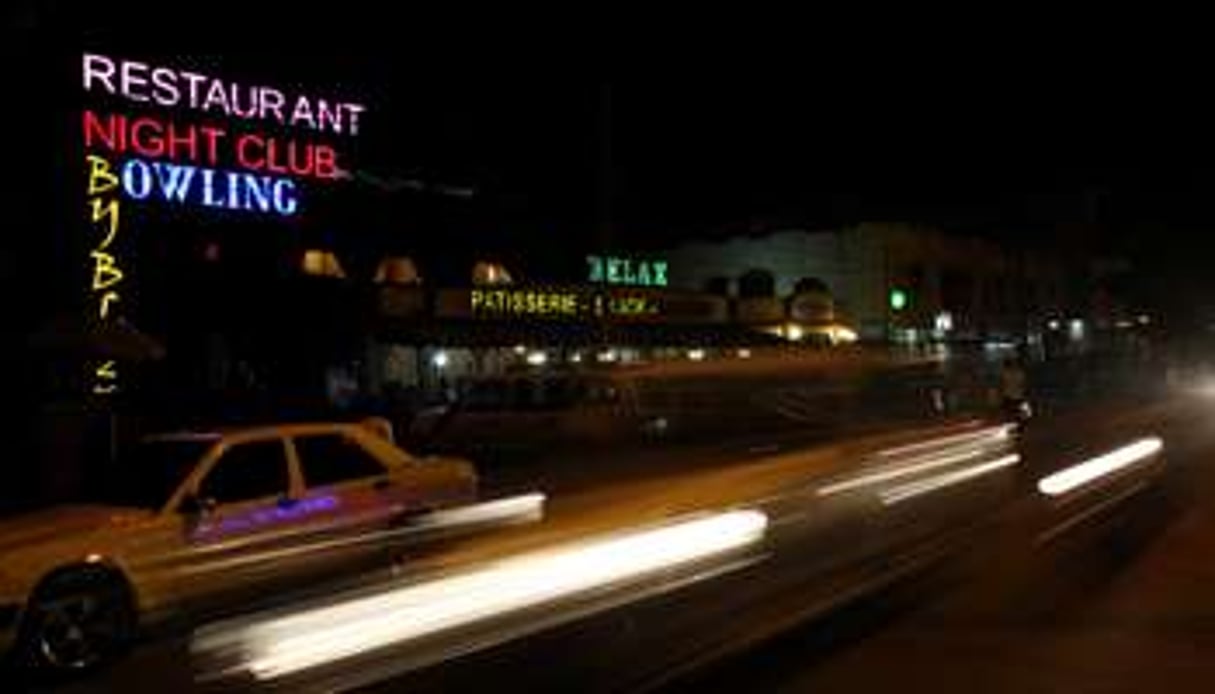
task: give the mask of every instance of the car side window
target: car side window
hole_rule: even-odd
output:
[[[226,450],[199,485],[199,497],[213,499],[219,504],[246,501],[266,497],[284,495],[289,489],[290,483],[286,458],[282,440],[275,439],[237,444]]]
[[[295,438],[294,442],[306,485],[310,487],[329,485],[383,474],[387,471],[383,464],[356,442],[340,434],[325,434]]]

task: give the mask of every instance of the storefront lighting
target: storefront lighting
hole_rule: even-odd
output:
[[[331,251],[319,249],[310,249],[305,251],[301,264],[301,268],[304,274],[321,277],[345,278],[346,276],[336,256]]]
[[[953,330],[954,324],[953,317],[951,313],[947,311],[943,311],[936,315],[934,321],[934,327],[938,332],[945,333]]]
[[[432,358],[432,362],[435,367],[439,369],[445,368],[449,362],[449,355],[444,351],[439,351],[434,354]]]
[[[610,363],[617,361],[619,356],[616,350],[610,349],[599,353],[597,356],[598,361]]]
[[[507,269],[502,265],[497,263],[486,261],[480,261],[475,264],[472,273],[473,284],[477,286],[496,285],[508,285],[513,283],[513,278]]]
[[[834,344],[849,343],[853,343],[857,341],[859,337],[857,333],[849,327],[840,325],[829,327],[828,334],[831,340]]]
[[[751,358],[752,354],[750,349],[742,348],[737,351],[737,356],[741,359],[747,359]]]
[[[1083,320],[1079,319],[1074,319],[1069,322],[1069,338],[1074,341],[1080,341],[1084,339],[1085,335],[1085,324]]]
[[[373,280],[378,284],[416,284],[422,281],[414,262],[411,258],[403,256],[392,256],[384,258],[379,264]]]
[[[542,351],[534,351],[527,355],[526,360],[529,365],[536,366],[543,366],[547,361],[547,354]]]
[[[687,356],[691,361],[700,361],[704,360],[705,356],[705,350],[698,348],[689,350],[688,349]]]

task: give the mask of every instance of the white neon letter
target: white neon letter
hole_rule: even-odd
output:
[[[83,86],[86,91],[91,90],[94,78],[101,81],[107,91],[112,94],[116,91],[112,80],[115,70],[113,61],[105,56],[86,53],[83,56]]]

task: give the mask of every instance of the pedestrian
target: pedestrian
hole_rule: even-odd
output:
[[[1000,398],[1003,411],[1010,416],[1018,417],[1023,415],[1026,402],[1026,374],[1018,359],[1009,356],[1002,365],[999,377]]]

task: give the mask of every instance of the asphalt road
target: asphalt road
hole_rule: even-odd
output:
[[[680,684],[682,691],[864,692],[877,691],[988,692],[1208,692],[1215,684],[1215,563],[1212,558],[1215,542],[1215,401],[1178,400],[1165,407],[1141,407],[1127,417],[1073,423],[1071,439],[1103,440],[1149,429],[1159,432],[1167,444],[1167,470],[1159,487],[1078,528],[1061,542],[1043,546],[1032,541],[1041,529],[1026,501],[1005,511],[1000,522],[961,559],[819,622],[792,631]],[[1053,431],[1028,445],[1051,449],[1067,439],[1064,433]]]
[[[996,652],[1031,657],[1043,636],[1024,629],[1028,614],[1040,617],[1042,634],[1065,637],[1051,628],[1053,615],[1088,603],[1097,593],[1088,589],[1137,565],[1145,542],[1122,539],[1108,552],[1096,528],[1129,522],[1136,538],[1153,538],[1176,527],[1200,495],[1196,464],[1205,448],[1204,413],[1191,403],[1123,403],[1048,418],[1031,426],[1016,461],[994,447],[962,485],[929,471],[929,487],[888,480],[876,494],[862,477],[886,464],[881,456],[927,440],[983,429],[974,422],[877,434],[808,447],[796,437],[633,457],[616,467],[560,475],[544,522],[450,544],[411,558],[405,575],[367,575],[364,581],[395,585],[414,576],[431,576],[708,510],[742,507],[764,510],[770,521],[763,543],[753,548],[509,616],[427,643],[385,648],[271,684],[283,690],[379,687],[387,691],[465,691],[504,681],[535,690],[619,691],[664,686],[696,690],[744,689],[879,688],[907,682],[897,669],[905,667],[936,688],[941,671],[972,672],[976,661],[990,663],[992,678],[1006,677],[1001,668],[1021,666],[995,657],[966,658],[985,637],[998,640]],[[1129,497],[1039,550],[1033,541],[1061,520],[1033,494],[1033,480],[1061,466],[1153,432],[1165,438],[1169,453],[1166,482]],[[131,657],[94,677],[65,687],[74,691],[182,691],[255,685],[241,676],[208,683],[198,679],[215,665],[191,658],[189,630],[140,644]],[[915,619],[938,625],[952,616],[977,632],[976,639],[962,627],[916,631]],[[935,660],[905,643],[935,635],[940,656]],[[1011,625],[1001,641],[989,630],[1005,616]],[[1046,608],[1032,603],[1039,591],[1048,596]],[[975,682],[959,675],[958,690]],[[882,599],[856,600],[877,590]],[[823,638],[823,629],[848,638]]]

